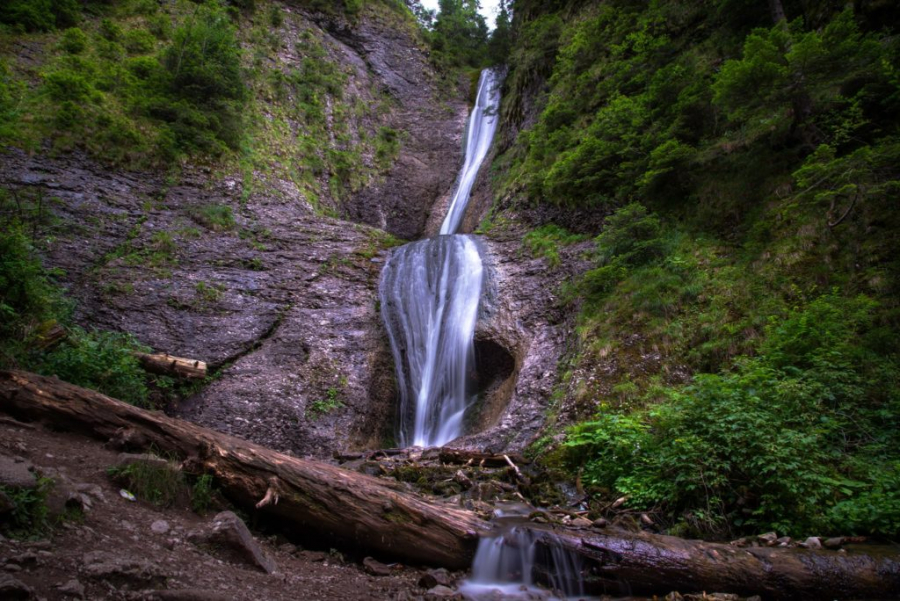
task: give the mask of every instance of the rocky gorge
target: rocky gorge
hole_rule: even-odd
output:
[[[71,27],[57,4],[56,25],[34,30],[27,12],[0,9],[0,214],[3,248],[0,347],[0,596],[13,598],[208,599],[316,599],[570,598],[668,594],[667,599],[895,598],[900,592],[893,533],[895,384],[889,236],[894,214],[880,209],[893,145],[840,172],[859,139],[840,133],[883,121],[868,95],[894,86],[885,58],[878,76],[862,68],[809,96],[816,107],[786,111],[796,122],[757,132],[726,87],[742,52],[751,60],[754,36],[794,35],[801,50],[830,35],[857,40],[858,52],[877,54],[868,31],[877,7],[815,12],[803,7],[810,31],[743,6],[745,24],[724,9],[708,13],[684,3],[638,8],[617,3],[503,3],[487,54],[460,59],[477,46],[452,37],[451,16],[478,30],[475,3],[441,2],[445,17],[426,12],[418,2],[134,1],[96,5],[88,0]],[[417,245],[444,249],[454,233],[478,251],[481,295],[457,401],[465,406],[460,428],[433,448],[409,447],[402,360],[415,342],[397,343],[385,287],[392,262]],[[457,227],[441,227],[459,187],[480,69],[491,63],[504,100],[479,111],[500,123]],[[64,381],[79,365],[85,352],[98,381],[157,352],[195,366],[202,377],[141,373],[117,390],[145,390],[134,406]],[[418,291],[433,286],[420,265],[409,271]],[[849,201],[845,178],[862,172],[866,181]],[[106,338],[127,341],[126,356],[106,354]],[[814,61],[802,66],[812,79],[832,73]],[[864,100],[821,99],[854,88]],[[43,313],[27,305],[33,297],[54,307]],[[784,61],[796,60],[789,40]]]

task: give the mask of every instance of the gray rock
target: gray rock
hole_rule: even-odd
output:
[[[808,537],[805,541],[799,544],[799,546],[809,549],[813,550],[822,548],[821,538],[817,537]]]
[[[267,573],[275,573],[276,565],[274,561],[260,546],[254,539],[242,520],[232,512],[227,511],[217,514],[208,529],[189,534],[188,539],[211,554],[233,563],[242,563],[256,567]]]
[[[34,598],[34,591],[28,586],[12,576],[4,574],[0,574],[0,599],[7,601],[29,600]]]
[[[156,534],[164,535],[169,531],[170,527],[167,521],[161,520],[156,520],[151,525],[151,531]]]
[[[105,582],[115,587],[127,586],[133,588],[157,587],[165,583],[166,577],[157,566],[146,560],[123,556],[104,551],[94,551],[84,555],[80,570],[87,578]]]
[[[391,568],[388,566],[378,561],[371,557],[366,557],[363,561],[363,565],[366,572],[375,576],[387,576],[391,575]]]
[[[608,524],[608,520],[606,520],[606,519],[602,517],[597,519],[592,522],[592,526],[596,528],[605,528]]]
[[[783,537],[778,538],[776,542],[779,547],[786,547],[790,546],[792,542],[792,538],[787,536]]]
[[[85,594],[85,588],[83,584],[76,579],[72,579],[56,587],[60,593],[67,596],[83,599]]]
[[[843,546],[844,542],[844,537],[833,537],[827,539],[822,543],[825,548],[834,550],[839,549]]]
[[[446,586],[442,585],[438,585],[426,591],[426,598],[450,598],[456,596],[456,591]]]
[[[37,485],[37,481],[33,472],[33,465],[23,459],[0,455],[0,486],[4,486],[12,489],[34,489]]]
[[[418,584],[421,588],[431,589],[437,586],[451,587],[453,584],[453,579],[447,570],[443,568],[429,570],[419,579]]]

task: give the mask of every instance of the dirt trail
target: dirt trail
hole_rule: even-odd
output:
[[[336,553],[330,553],[325,541],[321,550],[293,549],[282,536],[261,537],[255,532],[257,541],[275,561],[278,571],[269,575],[249,565],[226,563],[186,540],[189,532],[208,527],[216,511],[201,517],[184,507],[161,508],[142,501],[130,502],[118,494],[120,489],[105,472],[116,463],[118,453],[77,435],[47,431],[38,426],[33,429],[4,422],[0,424],[0,454],[21,457],[45,473],[57,471],[74,484],[94,485],[85,489],[92,505],[81,520],[65,522],[43,539],[35,541],[0,540],[0,579],[4,573],[32,587],[36,597],[49,600],[78,598],[77,594],[65,594],[60,587],[83,588],[83,599],[150,599],[147,582],[155,580],[160,588],[183,593],[166,599],[294,600],[299,599],[346,600],[414,598],[426,592],[416,586],[424,571],[406,566],[393,566],[390,576],[371,576],[357,563],[342,560]],[[97,551],[110,554],[119,566],[150,564],[156,577],[138,575],[118,577],[91,577],[90,566]],[[156,533],[150,526],[163,520],[168,526],[167,533]]]

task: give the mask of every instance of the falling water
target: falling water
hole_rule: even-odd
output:
[[[496,74],[488,69],[481,74],[476,102],[467,126],[465,162],[439,236],[406,245],[394,252],[384,269],[379,292],[382,315],[388,331],[395,363],[400,393],[399,441],[401,445],[431,446],[444,444],[461,435],[463,415],[468,404],[467,387],[473,362],[473,337],[483,277],[482,261],[478,247],[472,237],[456,234],[465,211],[474,182],[496,129],[496,109],[499,99],[499,88]]]
[[[473,562],[472,575],[459,590],[469,598],[476,599],[482,598],[497,599],[497,590],[505,599],[535,599],[584,598],[584,592],[580,561],[577,555],[569,553],[557,544],[542,544],[542,540],[554,543],[555,535],[550,531],[536,531],[533,524],[523,527],[522,518],[512,518],[499,536],[481,539]],[[547,586],[549,590],[538,589],[535,585],[538,581]],[[505,520],[495,520],[503,526]]]

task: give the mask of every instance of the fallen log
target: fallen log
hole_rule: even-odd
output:
[[[144,369],[149,372],[161,375],[166,375],[191,379],[201,379],[206,377],[207,373],[207,364],[202,361],[172,356],[166,353],[146,354],[148,353],[134,353]]]
[[[226,497],[246,509],[260,504],[260,513],[277,517],[285,525],[326,539],[337,547],[369,550],[382,556],[413,563],[465,569],[471,564],[480,531],[491,528],[486,522],[469,512],[390,487],[386,481],[321,462],[296,458],[156,412],[147,411],[56,379],[23,372],[0,371],[0,410],[19,419],[40,421],[56,429],[80,432],[101,439],[119,441],[133,450],[155,449],[178,456],[190,472],[211,474]]]
[[[887,599],[900,597],[900,554],[893,548],[866,545],[848,548],[844,552],[762,547],[741,548],[721,543],[711,543],[656,534],[627,532],[612,530],[608,532],[561,530],[550,531],[534,528],[535,540],[547,549],[560,548],[579,559],[586,594],[653,595],[675,590],[682,593],[699,592],[725,592],[744,596],[759,595],[764,599]]]
[[[57,429],[75,431],[130,446],[133,451],[154,448],[181,457],[186,470],[211,474],[222,491],[237,505],[279,518],[284,524],[313,533],[337,547],[345,546],[412,563],[463,569],[470,567],[479,535],[488,533],[490,526],[469,512],[400,490],[384,481],[322,462],[292,457],[158,413],[143,410],[55,379],[22,372],[0,371],[0,410],[16,418],[43,422]],[[867,547],[846,552],[769,548],[743,548],[652,534],[607,530],[535,529],[537,545],[564,550],[581,559],[587,593],[664,594],[675,589],[683,593],[708,591],[761,595],[766,599],[827,599],[892,598],[900,596],[900,562],[896,551]]]

